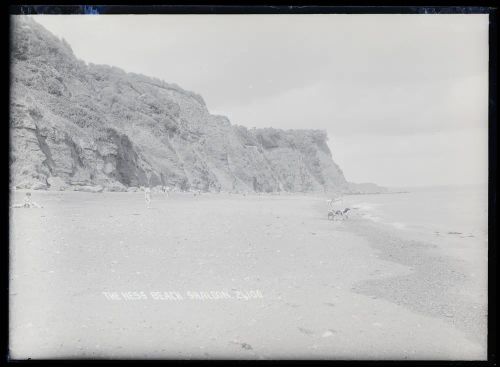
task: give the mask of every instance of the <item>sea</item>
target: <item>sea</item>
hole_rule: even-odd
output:
[[[374,222],[391,226],[402,231],[410,231],[425,234],[446,234],[468,236],[472,236],[476,238],[487,239],[488,225],[488,187],[484,185],[448,186],[404,189],[397,193],[356,195],[348,195],[343,197],[341,205],[353,208],[353,213]]]

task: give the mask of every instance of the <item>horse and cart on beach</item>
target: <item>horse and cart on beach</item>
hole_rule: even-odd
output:
[[[345,220],[349,218],[349,214],[350,208],[346,208],[340,209],[338,203],[342,204],[342,198],[334,198],[327,201],[329,206],[328,213],[328,220],[333,220],[331,221],[340,220]]]

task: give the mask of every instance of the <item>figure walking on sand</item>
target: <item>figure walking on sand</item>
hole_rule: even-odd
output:
[[[15,204],[11,207],[14,208],[34,208],[32,207],[38,208],[42,208],[44,207],[35,202],[31,200],[31,193],[29,192],[27,192],[24,198],[24,202],[19,204]]]
[[[149,187],[146,187],[144,191],[145,193],[145,198],[146,206],[149,210],[150,207],[151,201],[151,191]]]
[[[335,209],[335,206],[343,203],[342,196],[335,196],[329,200],[327,200],[328,205],[331,210]]]

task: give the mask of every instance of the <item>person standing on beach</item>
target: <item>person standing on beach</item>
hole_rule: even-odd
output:
[[[33,201],[32,202],[31,193],[29,192],[27,192],[25,196],[24,201],[22,204],[15,204],[11,207],[14,208],[34,208],[32,207],[39,208],[43,208],[43,206],[42,206],[37,203]]]
[[[330,209],[334,209],[334,207],[338,204],[342,204],[343,201],[341,196],[334,196],[334,197],[327,201],[328,205]]]
[[[162,186],[162,191],[167,195],[165,196],[169,197],[169,193],[170,189],[168,186]]]
[[[145,190],[145,199],[146,205],[148,209],[150,208],[151,198],[151,191],[149,187],[146,187]]]

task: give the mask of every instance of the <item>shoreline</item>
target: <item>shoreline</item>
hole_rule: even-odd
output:
[[[366,239],[372,249],[376,251],[379,259],[403,265],[408,268],[408,273],[394,275],[377,279],[369,279],[356,284],[354,291],[361,294],[378,297],[408,308],[421,314],[438,318],[456,327],[464,332],[471,341],[486,346],[487,340],[487,317],[487,305],[460,294],[462,288],[468,285],[468,277],[467,266],[464,261],[450,254],[446,254],[440,246],[427,240],[415,240],[401,231],[386,224],[369,222],[369,220],[355,218],[356,223],[351,222],[341,229]]]

